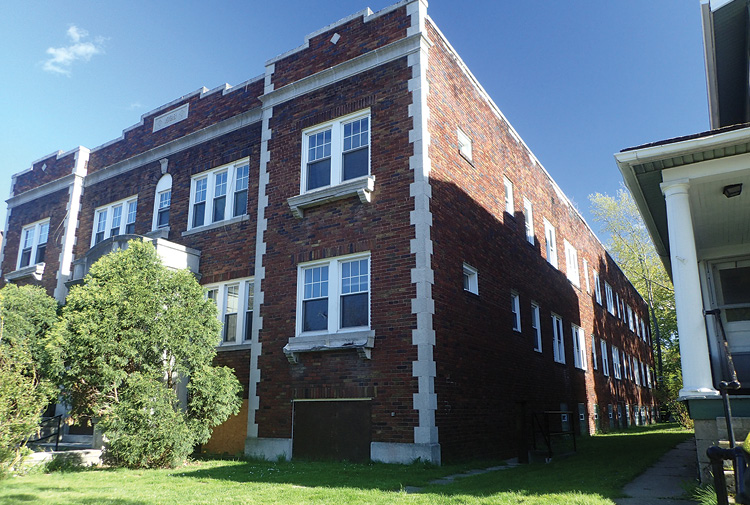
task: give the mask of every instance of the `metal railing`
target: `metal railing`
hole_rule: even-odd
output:
[[[532,413],[532,437],[534,450],[537,450],[537,435],[541,435],[543,441],[547,449],[547,457],[548,461],[552,458],[553,452],[553,437],[559,437],[572,436],[573,446],[574,451],[577,451],[575,432],[571,421],[573,413],[572,411],[545,411],[540,413]],[[553,416],[559,419],[553,427],[551,424],[551,419]],[[564,429],[567,423],[568,429]]]
[[[53,450],[57,451],[59,447],[60,433],[60,428],[62,417],[62,415],[58,415],[53,417],[43,417],[39,426],[39,435],[36,439],[28,439],[27,444],[35,444],[54,437],[55,449]],[[42,434],[49,432],[49,434],[44,435]]]

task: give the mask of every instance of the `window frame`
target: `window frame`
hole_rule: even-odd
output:
[[[520,297],[518,293],[512,290],[511,295],[511,311],[513,318],[513,323],[512,327],[513,331],[521,333],[521,324],[520,301]]]
[[[370,176],[372,172],[371,158],[372,150],[372,117],[370,108],[366,108],[329,121],[311,126],[302,130],[301,148],[300,195],[309,193],[340,185],[346,182]],[[367,140],[367,173],[346,179],[344,177],[344,154],[365,149],[362,145],[348,151],[344,151],[344,132],[345,126],[366,118],[368,123]],[[321,133],[324,133],[330,129],[330,154],[327,158],[330,159],[329,169],[329,180],[328,184],[308,189],[308,165],[310,157],[310,139]],[[314,160],[318,161],[326,158],[325,156]]]
[[[592,362],[592,369],[594,370],[598,370],[598,362],[596,348],[597,348],[596,341],[596,337],[593,333],[591,336]]]
[[[94,213],[93,226],[90,247],[94,247],[97,244],[105,240],[114,236],[128,234],[134,234],[135,230],[135,224],[137,217],[138,194],[113,202],[95,209]],[[115,207],[121,207],[119,222],[117,228],[119,232],[113,235],[112,233],[115,228],[112,222]],[[98,231],[100,222],[100,216],[104,213],[105,215],[102,232]],[[98,233],[103,233],[102,239],[97,241],[97,237]],[[135,213],[131,212],[131,205],[135,205]]]
[[[342,333],[368,331],[372,326],[372,263],[371,252],[366,252],[301,263],[297,265],[297,281],[296,324],[295,336],[329,335]],[[341,306],[342,292],[342,272],[343,264],[367,259],[367,325],[343,327],[341,320],[342,312]],[[327,305],[327,325],[326,329],[304,331],[304,312],[305,270],[328,266]],[[359,291],[351,294],[358,294],[363,292]]]
[[[591,289],[589,277],[588,272],[589,268],[588,267],[588,263],[587,259],[583,258],[583,266],[585,282],[586,290],[587,294],[591,294]]]
[[[609,378],[610,374],[609,357],[607,350],[607,343],[603,338],[600,341],[601,346],[602,360],[602,371],[605,376]]]
[[[602,305],[602,300],[601,285],[599,275],[596,270],[592,270],[594,284],[594,288],[595,300],[601,307]]]
[[[470,162],[474,161],[473,160],[473,141],[461,128],[457,128],[457,142],[458,148],[460,155]]]
[[[583,329],[579,326],[573,323],[572,322],[571,327],[573,345],[574,359],[574,366],[579,369],[583,370],[587,370],[585,335]]]
[[[44,258],[39,262],[39,247],[44,244],[44,254],[46,257],[46,249],[49,243],[49,236],[50,218],[46,218],[23,226],[20,238],[17,259],[16,270],[46,263]],[[28,249],[29,253],[28,261],[24,266],[22,263],[24,252]],[[41,232],[46,226],[46,237],[44,242],[40,242]],[[30,240],[30,247],[25,247],[25,243],[29,232],[33,233]]]
[[[247,199],[245,203],[245,207],[240,214],[236,214],[236,196],[238,179],[237,175],[239,170],[247,165],[248,169],[247,185],[249,189],[249,156],[227,164],[195,174],[191,176],[190,187],[190,195],[186,231],[205,229],[220,225],[242,217],[247,216]],[[223,219],[216,219],[215,210],[221,199],[223,199]],[[197,207],[202,204],[203,219],[201,224],[197,224]],[[197,201],[198,185],[205,180],[205,188],[201,188],[202,200]],[[217,185],[217,177],[226,173],[226,182]],[[217,189],[222,190],[221,194],[217,194]]]
[[[217,318],[222,324],[221,336],[218,347],[227,347],[248,344],[252,337],[252,333],[248,334],[248,329],[252,331],[252,325],[254,297],[254,277],[232,279],[224,282],[202,285],[207,298],[211,298],[208,293],[215,290],[216,294],[215,301],[217,308]],[[235,341],[226,341],[227,331],[226,325],[228,290],[237,285],[238,297],[235,326]]]
[[[577,249],[566,239],[564,239],[564,245],[566,261],[566,276],[571,283],[577,287],[580,287],[580,275],[578,263],[578,256]]]
[[[513,188],[513,184],[507,176],[503,176],[504,192],[505,206],[504,211],[511,216],[515,217],[514,197]]]
[[[545,241],[545,247],[547,258],[547,262],[556,268],[558,268],[558,257],[556,241],[556,231],[554,226],[544,217]]]
[[[611,346],[612,350],[612,354],[613,374],[614,378],[620,380],[622,379],[622,364],[620,360],[620,353],[619,349],[615,346]]]
[[[528,198],[524,197],[523,199],[524,205],[525,233],[527,242],[534,246],[535,243],[534,223],[533,218],[533,204]]]
[[[613,290],[610,284],[606,281],[604,281],[605,289],[605,293],[607,305],[607,309],[610,314],[614,316],[616,315],[616,310],[614,304],[614,295]]]
[[[541,317],[540,316],[540,307],[537,303],[532,301],[531,304],[531,322],[532,332],[534,336],[534,351],[541,353],[542,351]]]
[[[564,332],[563,319],[558,315],[552,312],[551,316],[553,329],[553,358],[555,362],[565,364],[566,362],[565,358],[564,337]]]
[[[478,270],[470,265],[464,262],[463,265],[463,270],[462,279],[468,280],[468,283],[463,283],[463,290],[472,294],[479,295],[478,284]]]

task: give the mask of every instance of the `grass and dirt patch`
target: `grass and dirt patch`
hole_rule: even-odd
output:
[[[438,466],[424,464],[402,465],[302,462],[273,462],[240,460],[200,459],[172,470],[95,469],[73,472],[67,471],[47,473],[40,471],[0,481],[0,505],[33,504],[53,505],[90,504],[133,505],[158,504],[170,505],[225,504],[426,504],[554,504],[611,505],[623,486],[655,462],[665,451],[693,435],[673,424],[633,429],[623,433],[585,437],[579,441],[577,454],[548,463],[532,464],[459,479],[449,485],[429,485],[432,480],[473,469],[493,466],[498,462],[478,462]],[[407,486],[422,487],[421,493],[408,494],[403,490]]]

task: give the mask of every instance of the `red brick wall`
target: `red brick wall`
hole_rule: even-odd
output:
[[[124,132],[124,139],[93,151],[89,165],[89,173],[93,173],[103,168],[199,130],[239,114],[260,106],[259,96],[263,91],[263,80],[261,79],[233,91],[225,95],[220,91],[200,98],[200,94],[194,94],[170,107],[145,116],[142,124]],[[188,118],[153,133],[153,119],[181,106],[186,103],[190,103]]]
[[[413,443],[413,429],[418,422],[411,395],[417,391],[416,381],[412,376],[412,361],[416,359],[411,333],[416,324],[409,301],[415,296],[409,273],[414,264],[409,241],[413,234],[408,222],[413,203],[409,196],[409,185],[413,180],[408,159],[412,152],[407,132],[413,127],[407,111],[412,98],[406,87],[411,73],[404,58],[275,107],[270,124],[273,135],[268,144],[270,152],[267,219],[264,291],[265,303],[260,307],[264,325],[259,335],[263,346],[259,361],[261,380],[258,386],[260,405],[256,417],[260,437],[291,437],[291,399],[331,394],[349,396],[375,395],[372,405],[373,441]],[[281,349],[295,333],[298,262],[363,251],[371,251],[371,322],[376,338],[371,360],[360,358],[355,351],[301,353],[299,364],[290,365]],[[373,202],[364,204],[354,197],[306,210],[303,219],[293,218],[286,199],[298,194],[300,186],[302,129],[368,106],[371,112],[371,172],[376,178]]]
[[[272,79],[275,89],[361,55],[405,37],[407,29],[410,25],[410,19],[406,14],[406,8],[402,7],[365,22],[362,16],[317,35],[309,40],[309,46],[276,62]],[[336,44],[331,43],[331,39],[336,32],[341,36]]]
[[[593,304],[591,295],[586,293],[583,265],[584,258],[619,292],[645,313],[631,287],[574,210],[559,196],[549,178],[511,133],[508,124],[496,114],[460,68],[454,56],[428,22],[429,37],[436,44],[429,50],[429,116],[434,254],[433,254],[437,375],[435,388],[438,400],[437,420],[444,461],[463,457],[516,456],[529,432],[530,412],[559,409],[562,402],[575,413],[570,423],[577,426],[577,403],[605,405],[611,399],[610,383],[591,371],[590,335],[594,332],[621,347],[624,340],[644,358],[649,350]],[[551,311],[563,318],[566,364],[559,364],[553,360]],[[574,367],[571,322],[584,328],[588,373]],[[567,239],[579,251],[580,289],[567,280],[563,239]],[[543,218],[556,227],[559,271],[546,262]],[[543,353],[534,352],[530,301],[534,300],[540,307]],[[462,289],[462,267],[463,261],[478,269],[479,297]],[[533,246],[526,241],[522,197],[532,200],[536,241]],[[473,141],[473,162],[459,155],[456,130],[460,127]],[[512,331],[511,289],[520,295],[522,333]],[[514,185],[515,215],[505,214],[503,175],[508,177]],[[650,396],[635,392],[628,382],[627,393],[650,402]],[[593,426],[593,411],[587,410]]]
[[[75,165],[76,152],[72,152],[59,159],[57,154],[53,154],[34,163],[31,170],[16,177],[13,189],[14,195],[18,195],[26,191],[61,178],[72,173]],[[46,165],[44,171],[42,169]]]
[[[16,270],[22,230],[25,225],[49,218],[50,222],[48,241],[45,253],[45,269],[41,281],[29,280],[19,281],[18,284],[35,284],[43,286],[51,297],[57,284],[57,275],[64,231],[63,227],[69,196],[67,187],[37,200],[14,207],[9,212],[8,226],[4,238],[5,244],[2,271],[4,275]],[[2,283],[6,284],[3,278]]]

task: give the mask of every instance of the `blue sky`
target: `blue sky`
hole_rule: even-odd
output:
[[[528,0],[463,1],[433,0],[427,11],[536,156],[579,209],[596,232],[598,226],[590,217],[588,195],[595,192],[614,194],[622,182],[612,154],[623,148],[709,129],[699,0],[566,1]],[[368,6],[375,11],[394,3],[386,0],[313,1],[283,0],[268,2],[225,0],[221,2],[157,1],[32,0],[5,4],[0,23],[0,72],[4,86],[0,107],[0,197],[9,196],[11,175],[29,167],[32,162],[58,150],[67,151],[79,145],[93,148],[118,137],[145,113],[203,86],[211,88],[227,83],[234,85],[263,73],[265,61],[303,43],[305,35]],[[0,205],[0,222],[5,223],[5,203]]]

